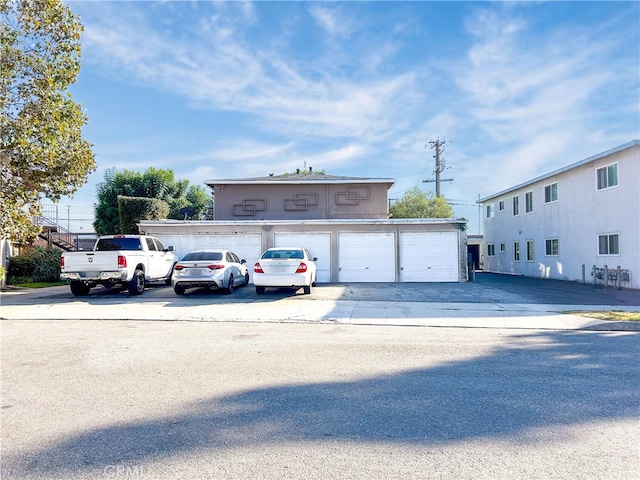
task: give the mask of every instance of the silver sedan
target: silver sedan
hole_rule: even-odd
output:
[[[245,260],[240,258],[229,250],[198,250],[187,253],[175,266],[172,276],[172,284],[176,295],[183,295],[188,288],[203,287],[214,289],[222,289],[231,294],[235,287],[248,285],[249,275]]]

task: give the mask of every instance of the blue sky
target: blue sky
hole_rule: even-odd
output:
[[[446,139],[444,178],[453,178],[440,187],[459,217],[469,218],[469,233],[478,233],[477,199],[640,137],[640,2],[277,2],[69,1],[69,6],[84,24],[81,73],[70,92],[90,117],[83,134],[93,144],[99,168],[73,198],[61,199],[61,215],[74,231],[91,231],[96,184],[102,181],[107,167],[143,171],[150,167],[172,169],[177,177],[198,185],[207,179],[249,177],[283,173],[310,166],[334,175],[396,178],[389,197],[398,198],[414,186],[433,192],[434,162],[430,141]]]

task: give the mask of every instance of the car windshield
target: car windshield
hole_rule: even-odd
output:
[[[141,242],[139,238],[107,238],[103,239],[100,239],[97,244],[95,250],[98,251],[106,251],[129,250],[142,250]]]
[[[303,252],[300,250],[269,250],[264,253],[262,258],[267,259],[275,259],[279,258],[288,259],[303,259]]]
[[[222,252],[192,252],[185,255],[182,259],[184,261],[197,261],[208,260],[219,261],[223,259],[223,255]]]

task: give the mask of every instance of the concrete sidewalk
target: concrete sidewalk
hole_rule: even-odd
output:
[[[1,294],[0,318],[10,320],[48,319],[55,320],[137,320],[160,321],[235,322],[320,323],[403,326],[569,330],[589,329],[594,330],[627,330],[640,331],[640,322],[608,322],[566,312],[612,310],[640,312],[640,307],[631,306],[492,303],[455,303],[355,300],[324,300],[298,296],[272,299],[254,298],[240,298],[225,302],[197,301],[188,297],[153,298],[129,297],[124,304],[121,299],[111,297],[78,299],[58,296],[68,293],[68,287],[54,287],[45,291],[18,290]]]

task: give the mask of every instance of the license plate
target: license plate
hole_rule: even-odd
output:
[[[187,270],[186,276],[201,276],[205,274],[205,271],[202,269],[196,268],[192,268]]]

